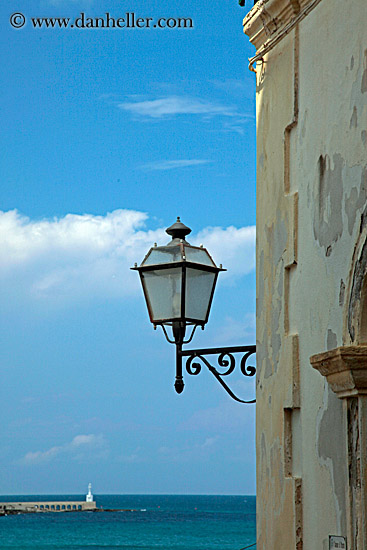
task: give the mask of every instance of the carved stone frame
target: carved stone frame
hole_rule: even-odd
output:
[[[339,398],[343,400],[344,420],[347,432],[345,449],[347,454],[346,459],[348,484],[346,498],[348,508],[347,515],[349,550],[358,550],[367,549],[367,206],[361,218],[359,234],[354,248],[347,288],[343,319],[343,343],[348,344],[329,351],[313,355],[310,359],[311,365],[323,375],[332,389]]]
[[[342,346],[329,351],[311,356],[310,361],[313,367],[326,377],[327,382],[339,398],[343,399],[343,407],[347,429],[346,442],[348,476],[347,499],[347,509],[348,538],[350,550],[359,550],[367,548],[367,497],[366,492],[367,470],[367,345],[359,346]]]

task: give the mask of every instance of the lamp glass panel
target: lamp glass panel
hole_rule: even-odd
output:
[[[142,280],[149,303],[153,321],[159,321],[169,319],[181,318],[181,292],[182,270],[179,268],[173,268],[171,269],[158,269],[142,273]]]
[[[186,301],[185,318],[194,319],[204,322],[207,316],[210,299],[215,279],[215,273],[208,272],[198,269],[186,268],[186,295],[185,297]]]
[[[166,247],[156,247],[152,248],[147,257],[141,265],[152,265],[168,263],[173,263],[182,260],[181,250],[180,246],[168,246]]]
[[[189,261],[205,265],[214,266],[215,268],[215,265],[208,253],[205,249],[195,248],[185,246],[185,252],[186,260]]]

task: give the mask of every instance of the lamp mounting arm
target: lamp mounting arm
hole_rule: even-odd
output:
[[[238,402],[248,404],[255,403],[257,399],[249,400],[243,400],[236,396],[224,380],[223,377],[231,374],[236,369],[236,355],[241,354],[241,358],[239,362],[241,373],[247,377],[251,377],[255,375],[257,367],[246,364],[248,358],[252,355],[256,353],[256,345],[230,347],[210,348],[191,350],[182,350],[182,344],[176,342],[176,377],[175,388],[178,393],[182,392],[184,386],[182,372],[182,359],[187,357],[186,364],[186,372],[190,375],[196,376],[201,372],[202,364],[206,366],[230,396],[230,397]],[[210,355],[218,355],[217,362],[219,367],[227,370],[221,372],[204,357]]]

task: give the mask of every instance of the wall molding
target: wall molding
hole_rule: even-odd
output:
[[[310,359],[311,365],[324,376],[331,388],[339,398],[343,399],[344,421],[346,429],[346,472],[348,483],[346,490],[348,542],[348,549],[353,550],[367,548],[367,495],[365,489],[367,485],[367,345],[347,346],[339,347],[324,353],[313,355]]]
[[[332,389],[339,398],[351,397],[361,395],[367,395],[367,345],[361,345],[359,346],[342,346],[329,351],[311,356],[310,359],[311,365],[324,376]]]
[[[253,66],[257,61],[262,60],[264,55],[272,49],[304,19],[322,0],[259,0],[243,20],[243,25],[244,33],[249,36],[250,41],[254,44],[257,50],[255,56],[249,59],[250,63],[249,66],[250,70],[254,70]]]

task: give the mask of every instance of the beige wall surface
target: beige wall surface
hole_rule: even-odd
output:
[[[358,329],[352,293],[356,258],[366,235],[367,207],[367,2],[363,0],[260,0],[244,20],[244,30],[258,49],[267,47],[256,66],[257,96],[257,402],[257,460],[258,550],[293,549],[316,550],[329,548],[329,535],[347,536],[347,505],[346,501],[347,471],[346,428],[342,401],[337,398],[326,381],[310,364],[310,356],[356,341]]]

